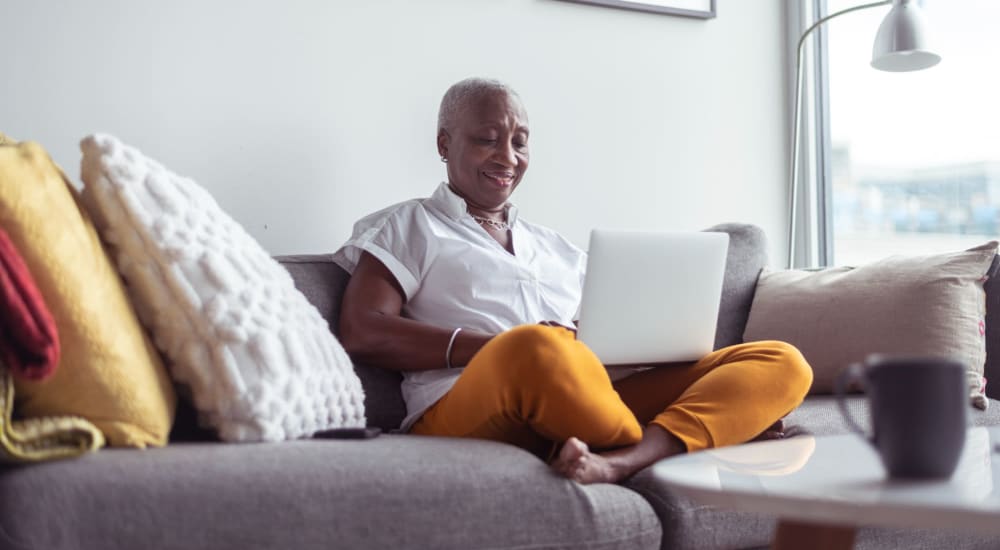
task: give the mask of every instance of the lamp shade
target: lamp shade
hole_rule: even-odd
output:
[[[916,0],[895,0],[892,8],[880,25],[874,42],[871,66],[882,71],[899,72],[920,70],[934,66],[941,60],[941,56],[931,51],[930,45],[931,39],[925,27],[924,19]]]

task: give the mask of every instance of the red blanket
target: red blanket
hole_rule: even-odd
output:
[[[44,379],[54,372],[59,361],[60,349],[56,325],[22,257],[5,232],[0,228],[0,361],[8,367],[13,375],[36,380]]]

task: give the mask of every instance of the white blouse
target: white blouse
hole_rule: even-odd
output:
[[[459,327],[497,334],[521,324],[555,321],[571,326],[579,307],[586,264],[586,254],[556,232],[518,218],[516,208],[511,205],[508,211],[514,254],[510,254],[477,223],[467,211],[464,199],[452,192],[446,183],[441,183],[431,197],[402,202],[365,217],[355,224],[352,237],[334,254],[334,261],[352,274],[364,250],[380,260],[395,277],[406,295],[402,316],[448,329]],[[405,431],[453,386],[462,369],[445,369],[445,351],[441,349],[441,369],[403,372],[402,394],[407,407],[407,416],[400,428]]]

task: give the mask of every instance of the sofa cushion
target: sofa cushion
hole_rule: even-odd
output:
[[[129,286],[138,314],[154,333],[156,343],[170,359],[173,376],[188,389],[204,423],[215,428],[225,441],[270,441],[306,437],[323,429],[364,425],[363,391],[349,358],[313,305],[297,290],[288,274],[198,185],[173,173],[111,136],[97,135],[83,139],[82,177],[85,183],[83,197],[103,234],[117,253],[118,265]]]
[[[75,191],[41,146],[31,143],[0,146],[0,224],[20,252],[52,314],[61,344],[61,359],[54,375],[45,381],[16,380],[17,414],[26,417],[75,415],[91,420],[104,434],[111,445],[140,447],[165,443],[173,419],[175,396],[169,377],[130,304],[121,281],[106,254],[87,213],[79,207]]]
[[[809,396],[801,406],[786,417],[784,421],[786,430],[792,430],[792,433],[803,433],[815,435],[832,435],[845,433],[849,431],[837,406],[835,397],[827,395]],[[991,399],[991,405],[985,410],[969,408],[969,426],[1000,426],[1000,407],[996,401]],[[863,426],[867,426],[870,418],[870,407],[868,399],[861,395],[852,395],[845,398],[846,405],[854,418]]]
[[[745,333],[746,340],[783,340],[798,347],[814,370],[814,381],[810,393],[830,393],[837,374],[849,364],[862,361],[870,353],[933,355],[950,356],[967,366],[972,404],[986,407],[982,376],[986,357],[985,327],[986,305],[984,286],[989,268],[997,252],[996,241],[966,251],[922,256],[895,256],[857,267],[831,268],[813,272],[792,270],[769,272],[760,277]]]
[[[246,445],[178,444],[146,453],[106,451],[78,460],[0,472],[0,508],[17,512],[0,515],[0,532],[20,548],[127,550],[150,547],[195,550],[255,549],[402,548],[466,549],[470,548],[659,549],[660,525],[649,504],[634,492],[612,484],[583,486],[554,475],[541,460],[515,447],[495,442],[387,434],[370,440],[320,440]]]

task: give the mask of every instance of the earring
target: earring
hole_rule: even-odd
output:
[[[446,163],[448,162],[447,158],[443,156],[441,156],[440,160],[442,161],[440,162]]]

